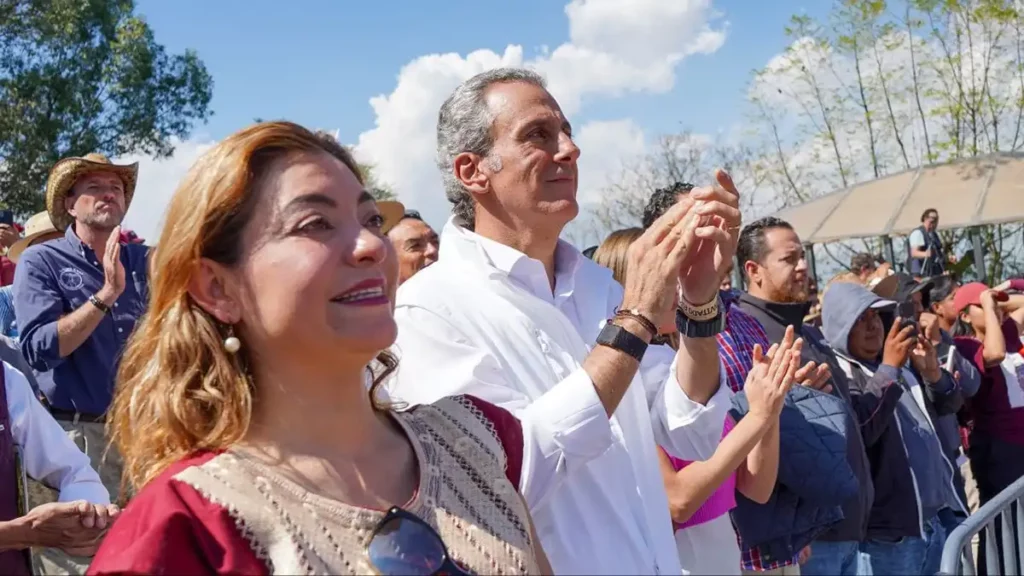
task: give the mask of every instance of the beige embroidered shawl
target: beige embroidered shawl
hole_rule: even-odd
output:
[[[412,441],[420,467],[419,492],[407,510],[428,522],[441,535],[452,558],[477,574],[536,574],[540,572],[532,548],[526,509],[505,474],[505,455],[493,428],[477,408],[464,398],[450,398],[394,414]],[[365,553],[373,530],[385,513],[354,507],[307,492],[261,463],[228,451],[202,465],[181,471],[175,478],[191,486],[213,502],[226,508],[255,552],[274,574],[364,574],[375,573]]]

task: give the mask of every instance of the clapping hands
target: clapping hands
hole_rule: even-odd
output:
[[[802,338],[794,340],[794,330],[789,326],[781,343],[773,345],[765,355],[760,345],[755,345],[753,355],[753,365],[744,384],[744,390],[749,402],[749,415],[762,418],[771,423],[777,421],[785,402],[785,397],[797,380],[796,375],[798,370],[803,342]]]

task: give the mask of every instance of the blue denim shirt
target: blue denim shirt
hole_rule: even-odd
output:
[[[29,365],[36,371],[41,391],[53,408],[93,415],[105,414],[111,401],[118,362],[126,341],[145,309],[148,296],[147,265],[148,247],[136,244],[121,245],[120,259],[125,269],[126,287],[108,314],[85,342],[64,359],[60,357],[57,330],[57,320],[82,306],[104,285],[104,272],[96,254],[77,237],[72,225],[63,237],[28,248],[19,259],[15,274],[14,301],[22,352]]]
[[[13,298],[13,285],[0,287],[0,335],[2,335],[17,340],[17,332],[16,321]]]

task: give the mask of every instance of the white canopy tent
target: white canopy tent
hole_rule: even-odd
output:
[[[799,205],[781,210],[773,215],[790,223],[805,243],[813,244],[868,237],[889,237],[907,235],[920,225],[921,215],[926,209],[935,208],[940,214],[939,229],[956,229],[1024,220],[1024,154],[1011,153],[983,156],[926,166],[854,185]],[[981,262],[980,244],[975,242],[975,261]]]

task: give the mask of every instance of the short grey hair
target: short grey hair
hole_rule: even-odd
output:
[[[437,129],[437,165],[441,171],[447,199],[453,204],[452,211],[458,224],[470,229],[474,227],[475,212],[473,198],[454,174],[454,160],[457,155],[467,152],[486,157],[490,154],[494,143],[491,132],[494,116],[484,99],[487,89],[494,84],[521,82],[532,84],[546,89],[545,81],[538,73],[522,68],[498,68],[478,74],[462,83],[445,101],[440,108]]]

